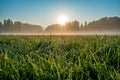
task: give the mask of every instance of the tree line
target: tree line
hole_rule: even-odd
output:
[[[43,30],[42,26],[38,25],[36,25],[25,23],[21,23],[20,21],[16,21],[14,22],[10,19],[6,19],[8,20],[4,20],[2,25],[2,22],[0,22],[0,32],[21,32],[28,33],[26,32],[36,33],[44,31]]]
[[[79,22],[80,21],[73,20],[75,21],[68,22],[67,21],[65,25],[55,24],[54,24],[47,26],[48,27],[44,30],[42,26],[38,25],[36,25],[25,23],[21,23],[20,21],[16,21],[14,22],[10,19],[4,20],[3,23],[0,21],[0,32],[22,32],[26,33],[24,32],[35,33],[39,33],[44,32],[48,33],[61,32],[73,32],[88,31],[120,31],[120,18],[118,17],[106,17],[102,18],[98,20],[93,21],[88,23],[86,21],[84,24]]]
[[[88,32],[88,30],[91,31],[120,31],[120,18],[118,17],[106,17],[102,18],[98,20],[90,22],[89,23],[89,24],[85,26],[85,28]]]
[[[118,17],[106,17],[102,18],[98,20],[97,20],[87,23],[86,20],[84,24],[79,22],[80,21],[75,21],[77,20],[70,22],[68,22],[64,25],[57,24],[53,24],[49,26],[44,30],[47,32],[62,32],[60,31],[64,32],[66,31],[69,32],[77,32],[88,31],[92,31],[90,32],[94,31],[92,32],[96,31],[100,32],[105,31],[119,31],[120,33],[120,18]]]

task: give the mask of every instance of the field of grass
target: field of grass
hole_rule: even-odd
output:
[[[0,39],[0,80],[51,80],[99,80],[120,80],[120,36],[2,36],[1,34]]]

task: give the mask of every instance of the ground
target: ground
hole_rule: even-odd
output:
[[[120,36],[97,36],[99,35],[93,36],[9,36],[1,35],[0,38],[0,79],[2,80],[6,80],[10,79],[14,80],[18,79],[23,80],[35,79],[36,80],[63,80],[67,79],[78,80],[106,80],[120,80]]]

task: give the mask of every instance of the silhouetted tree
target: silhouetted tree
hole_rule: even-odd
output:
[[[103,18],[102,18],[98,20],[91,22],[87,25],[87,30],[88,30],[92,31],[90,30],[95,31],[116,31],[114,30],[119,31],[120,31],[120,18],[118,17],[111,17],[107,18],[109,17],[105,17]]]
[[[5,32],[7,29],[7,20],[4,20],[4,24],[3,29]]]
[[[9,19],[8,20],[4,20],[4,31],[8,31],[9,32],[13,30],[13,25],[14,27],[13,22],[13,21]]]
[[[25,23],[23,24],[22,25],[21,30],[22,32],[26,32],[26,33],[30,32],[35,33],[44,31],[43,30],[43,28],[42,27],[38,25],[34,25],[26,23]]]
[[[21,31],[21,29],[22,23],[20,21],[16,21],[15,23],[14,21],[15,31]]]
[[[32,33],[30,32],[34,33],[32,32],[37,33],[44,31],[43,30],[42,26],[38,25],[34,25],[26,23],[22,23],[19,21],[15,21],[13,25],[13,21],[9,19],[2,21],[4,22],[3,27],[3,32],[25,32],[26,33],[27,32]]]
[[[32,25],[33,32],[38,33],[38,32],[42,32],[43,30],[42,26],[38,25]]]
[[[81,22],[80,28],[83,28],[84,27],[82,23]]]
[[[49,26],[44,30],[47,32],[61,32],[61,25],[57,24],[53,24]]]
[[[70,22],[66,22],[65,27],[65,28],[67,31],[71,31],[72,24],[71,26],[72,23]]]
[[[79,22],[75,20],[76,21],[71,22],[67,22],[65,25],[65,29],[68,31],[78,31],[79,29]]]
[[[7,27],[9,31],[12,31],[13,29],[13,21],[9,19],[7,21]]]
[[[84,27],[87,27],[87,22],[85,20],[85,24]]]
[[[79,29],[79,22],[75,20],[76,21],[72,22],[72,30],[74,31],[78,31]]]
[[[63,31],[62,32],[66,31],[70,32],[68,31],[76,31],[80,30],[91,31],[102,31],[111,30],[120,31],[120,18],[118,17],[106,17],[102,18],[98,20],[87,23],[86,20],[84,25],[83,27],[83,23],[82,25],[81,23],[79,27],[79,22],[75,20],[76,21],[68,22],[64,25],[64,27],[58,24],[54,24],[49,26],[44,30],[47,32],[59,32]],[[13,21],[9,19],[5,20],[3,22],[3,25],[1,21],[0,23],[0,31],[5,32],[14,32],[12,31],[21,32],[27,32],[31,33],[31,32],[35,33],[42,32],[43,30],[42,26],[38,25],[34,25],[26,23],[22,23],[18,21],[15,21],[13,25]]]
[[[83,24],[81,22],[79,29],[79,30],[83,30],[84,28]]]
[[[1,20],[0,23],[0,33],[2,30],[2,26],[3,28]]]

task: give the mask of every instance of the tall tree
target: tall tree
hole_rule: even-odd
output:
[[[13,21],[9,19],[7,21],[7,27],[8,31],[12,31],[13,29]]]
[[[71,31],[71,22],[67,22],[65,25],[65,29],[68,31]]]
[[[85,25],[83,26],[87,27],[87,21],[85,21]]]
[[[78,29],[79,31],[79,22],[75,20],[73,23],[73,30],[77,31]]]
[[[0,33],[2,30],[2,22],[0,20]]]
[[[4,27],[3,25],[3,31],[5,31],[6,33],[7,27],[7,20],[4,20],[4,25],[3,23]]]
[[[13,30],[14,24],[13,26],[13,21],[9,19],[8,20],[4,20],[4,31],[8,31],[8,32]]]
[[[14,21],[15,31],[21,31],[22,23],[18,21],[16,21],[15,23]]]

